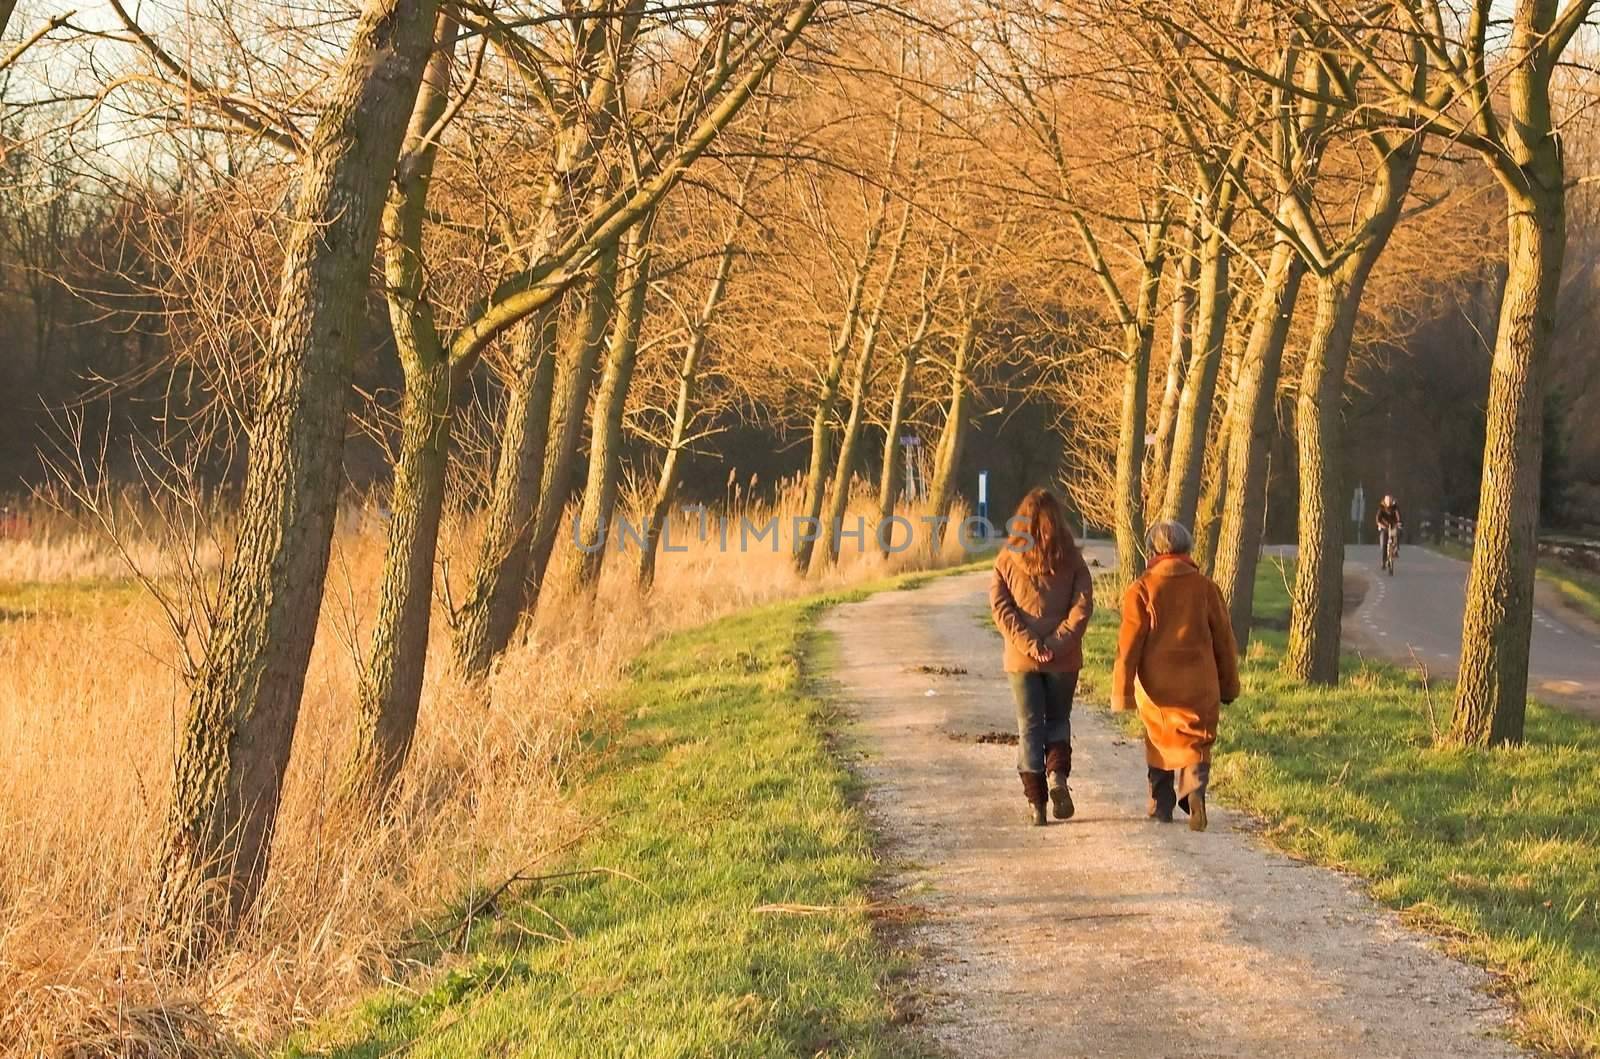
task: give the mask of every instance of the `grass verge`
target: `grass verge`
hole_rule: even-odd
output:
[[[822,647],[812,629],[817,611],[843,596],[756,609],[665,640],[645,651],[614,698],[615,731],[595,737],[581,781],[593,831],[558,864],[539,866],[546,879],[516,884],[494,899],[469,902],[482,918],[468,931],[459,912],[445,926],[454,954],[438,954],[443,969],[425,992],[389,989],[345,1017],[299,1036],[287,1054],[349,1057],[507,1055],[582,1057],[840,1055],[890,1057],[911,1054],[896,1029],[890,981],[897,965],[872,932],[868,891],[876,870],[863,820],[852,802],[851,781],[826,743],[833,717],[807,681],[807,659]],[[927,576],[912,575],[876,587],[921,583]]]
[[[1565,603],[1591,620],[1600,622],[1600,576],[1554,559],[1540,558],[1537,563],[1537,577],[1555,589]],[[1425,546],[1443,555],[1470,563],[1472,552],[1469,547],[1450,541],[1443,541]]]
[[[1553,585],[1567,603],[1594,621],[1600,621],[1600,576],[1553,560],[1540,560],[1538,576]]]
[[[1400,911],[1407,921],[1441,936],[1452,953],[1490,969],[1518,1012],[1517,1034],[1527,1043],[1563,1056],[1600,1056],[1600,725],[1530,702],[1525,746],[1484,752],[1437,748],[1434,732],[1448,726],[1452,688],[1400,668],[1347,656],[1337,689],[1299,687],[1278,673],[1286,636],[1268,627],[1253,640],[1244,672],[1245,695],[1223,713],[1214,777],[1219,797],[1266,820],[1268,840],[1295,856],[1354,873],[1367,881],[1374,898]],[[1257,615],[1278,626],[1289,608],[1284,571],[1266,562],[1257,581]],[[1087,639],[1086,665],[1108,673],[1115,648],[1115,608],[1106,605]]]

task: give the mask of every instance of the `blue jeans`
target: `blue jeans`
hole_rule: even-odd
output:
[[[1017,766],[1019,772],[1044,773],[1047,768],[1064,776],[1070,773],[1070,714],[1078,677],[1078,672],[1021,672],[1008,674],[1016,705],[1019,740]]]

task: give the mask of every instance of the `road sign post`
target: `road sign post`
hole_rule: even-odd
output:
[[[985,522],[984,531],[986,537],[987,535],[988,501],[987,491],[989,472],[985,470],[979,472],[978,481],[978,516]]]
[[[1353,495],[1351,509],[1351,517],[1356,525],[1356,542],[1359,546],[1362,541],[1362,529],[1364,524],[1365,506],[1364,488],[1358,482]]]
[[[920,490],[917,478],[915,454],[921,443],[919,437],[913,434],[904,434],[898,440],[904,451],[905,469],[905,493],[909,503],[916,503],[920,498]]]

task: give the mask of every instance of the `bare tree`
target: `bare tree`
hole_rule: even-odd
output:
[[[586,484],[574,537],[581,551],[574,577],[581,589],[592,589],[600,574],[607,545],[607,534],[614,515],[620,478],[624,412],[636,362],[651,279],[651,221],[649,217],[631,232],[621,256],[627,276],[622,303],[616,313],[608,343],[603,377],[595,397]]]
[[[608,193],[592,182],[605,176],[595,157],[614,127],[635,29],[605,30],[608,19],[580,21],[576,49],[576,75],[560,90],[539,75],[540,57],[512,43],[507,50],[548,97],[555,125],[554,159],[535,230],[529,268],[499,289],[490,305],[460,332],[454,344],[464,352],[480,349],[509,327],[548,307],[599,260],[614,254],[621,235],[647,215],[738,114],[813,18],[822,0],[799,0],[753,21],[727,11],[712,29],[690,70],[668,92],[663,108],[670,118],[661,144],[636,146],[625,169],[635,175],[636,187]],[[527,329],[512,384],[487,525],[469,592],[456,619],[455,650],[458,666],[467,674],[481,677],[504,649],[538,585],[570,487],[571,455],[564,443],[547,452],[551,412],[545,380],[553,369],[549,347],[555,320],[548,312],[544,323]],[[570,423],[575,441],[591,379],[599,341],[572,338],[580,356],[569,361],[556,418]],[[586,302],[592,327],[575,331],[576,336],[604,335],[608,298]],[[629,142],[637,131],[631,123],[619,123]]]
[[[839,319],[833,327],[826,358],[817,373],[815,410],[812,416],[810,454],[805,477],[801,516],[811,527],[820,527],[832,451],[833,422],[843,375],[863,319],[867,287],[893,202],[893,186],[885,180],[875,196],[858,249],[846,256],[832,248],[840,233],[819,181],[813,179],[807,209],[812,226],[820,233],[834,263],[836,278],[845,293]],[[905,104],[897,100],[886,148],[886,172],[894,172],[899,153]],[[811,569],[817,534],[811,531],[795,541],[794,567],[803,573]]]
[[[953,245],[947,238],[943,243],[937,265],[931,260],[925,264],[919,285],[917,320],[908,339],[900,345],[899,365],[884,424],[884,438],[878,495],[878,542],[881,554],[887,558],[894,544],[889,533],[883,528],[893,516],[901,487],[899,449],[901,445],[901,430],[909,418],[914,397],[914,383],[919,355],[929,339],[936,312],[939,293],[948,275]]]
[[[402,436],[389,501],[391,515],[377,618],[360,685],[356,740],[346,779],[350,794],[365,802],[377,801],[390,788],[407,755],[414,731],[427,651],[433,565],[443,507],[454,399],[463,381],[452,367],[423,290],[426,280],[420,253],[428,184],[431,179],[448,110],[458,23],[447,11],[438,18],[434,50],[422,81],[383,216],[384,268],[392,330],[406,383],[400,415]]]
[[[23,33],[18,41],[8,49],[0,52],[0,73],[7,71],[17,64],[29,50],[42,42],[52,33],[61,28],[70,25],[76,11],[57,12],[30,30]],[[4,38],[16,8],[16,0],[0,0],[0,41]],[[0,139],[0,148],[5,147],[4,142]],[[0,150],[1,158],[4,150]]]
[[[1178,404],[1192,349],[1192,328],[1195,305],[1200,245],[1200,205],[1196,202],[1190,206],[1187,220],[1181,230],[1181,241],[1176,241],[1173,292],[1170,301],[1170,335],[1156,425],[1146,460],[1147,495],[1158,498],[1164,497],[1167,471],[1170,465],[1172,436],[1176,421]]]
[[[1196,271],[1194,320],[1192,326],[1191,351],[1174,419],[1161,516],[1194,526],[1203,476],[1207,432],[1223,357],[1231,300],[1230,273],[1233,250],[1230,233],[1237,205],[1239,155],[1217,164],[1201,150],[1195,152],[1199,183],[1195,199],[1200,222]],[[1247,138],[1239,137],[1240,154]]]
[[[827,546],[823,560],[828,564],[836,563],[840,552],[844,515],[857,465],[868,394],[876,370],[875,355],[887,324],[886,315],[903,258],[913,214],[912,206],[907,202],[903,209],[872,309],[861,331],[860,351],[857,356],[850,404],[841,434],[825,524]]]
[[[1378,158],[1375,180],[1355,229],[1330,252],[1317,249],[1316,314],[1301,372],[1297,411],[1300,477],[1299,548],[1285,670],[1300,680],[1334,684],[1338,678],[1343,596],[1343,474],[1339,463],[1342,444],[1342,406],[1345,374],[1364,287],[1400,216],[1421,149],[1421,136],[1409,136],[1399,141],[1376,131],[1367,138]],[[1311,248],[1320,246],[1320,238],[1309,222],[1299,227]]]
[[[302,158],[277,309],[265,351],[262,400],[250,431],[250,459],[245,481],[237,546],[226,575],[226,607],[211,632],[202,669],[195,681],[175,763],[173,794],[158,868],[160,917],[199,949],[236,925],[251,905],[263,879],[320,604],[333,524],[353,341],[358,332],[384,199],[432,41],[435,5],[427,0],[370,0],[363,9],[326,106]]]
[[[745,219],[746,204],[757,165],[753,159],[745,168],[735,196],[723,239],[715,258],[717,264],[699,307],[686,322],[687,333],[676,369],[666,436],[660,442],[662,459],[646,518],[645,530],[638,570],[638,584],[648,590],[654,583],[658,550],[682,472],[683,457],[692,442],[696,412],[704,404],[703,389],[704,362],[710,340],[710,330],[725,299],[739,249],[739,238]]]
[[[1567,48],[1593,12],[1593,0],[1521,0],[1515,6],[1505,59],[1507,120],[1502,120],[1492,102],[1487,39],[1491,4],[1476,0],[1464,39],[1452,47],[1429,4],[1402,4],[1434,60],[1445,59],[1446,75],[1470,118],[1451,118],[1418,92],[1407,97],[1418,118],[1478,151],[1507,194],[1508,268],[1495,345],[1484,462],[1495,473],[1483,475],[1472,565],[1468,585],[1452,738],[1462,744],[1519,742],[1523,734],[1531,634],[1544,405],[1544,374],[1549,357],[1566,240],[1566,177],[1550,92],[1552,79]]]
[[[997,342],[990,328],[1009,277],[1018,219],[1010,202],[993,205],[992,215],[971,217],[958,242],[951,281],[952,318],[943,334],[951,349],[947,360],[929,350],[945,377],[946,396],[942,406],[943,424],[933,454],[925,514],[933,520],[928,542],[929,554],[936,557],[942,548],[948,515],[958,496],[957,477],[971,425],[983,359]]]
[[[1144,548],[1144,483],[1150,368],[1172,210],[1172,199],[1160,165],[1155,134],[1165,114],[1139,120],[1133,146],[1103,134],[1102,157],[1086,162],[1069,151],[1069,139],[1081,153],[1083,139],[1098,139],[1088,131],[1079,78],[1107,104],[1121,125],[1130,113],[1139,114],[1144,92],[1142,69],[1135,60],[1116,73],[1101,70],[1108,49],[1100,38],[1089,45],[1079,39],[1089,28],[1080,12],[1075,19],[1055,5],[1004,13],[991,29],[1004,64],[989,63],[1005,93],[1010,113],[1044,151],[1049,182],[1036,185],[1062,213],[1082,247],[1085,263],[1101,291],[1119,341],[1112,352],[1122,360],[1121,407],[1116,445],[1113,526],[1117,544],[1119,580],[1126,585],[1139,575]],[[1118,268],[1109,260],[1095,229],[1096,222],[1126,232],[1131,269]],[[1112,22],[1113,36],[1122,37],[1129,29]],[[1075,78],[1075,65],[1089,69]]]
[[[1343,591],[1343,541],[1342,408],[1345,374],[1366,283],[1401,215],[1423,147],[1423,132],[1396,134],[1378,127],[1362,132],[1359,141],[1374,162],[1369,189],[1352,225],[1337,243],[1329,240],[1309,209],[1296,208],[1291,232],[1316,277],[1316,313],[1301,372],[1297,413],[1300,482],[1299,547],[1285,670],[1299,680],[1332,684],[1338,680]],[[1335,98],[1347,110],[1360,106],[1360,60],[1348,66],[1324,52]],[[1404,75],[1408,91],[1426,99],[1428,66],[1420,46],[1412,46],[1411,65]]]
[[[1195,527],[1206,467],[1207,443],[1233,305],[1232,263],[1238,246],[1233,230],[1245,176],[1242,167],[1257,138],[1255,126],[1259,93],[1245,80],[1196,60],[1188,31],[1172,27],[1164,41],[1145,44],[1162,77],[1161,90],[1191,166],[1191,220],[1193,228],[1194,271],[1188,359],[1172,424],[1167,466],[1161,475],[1163,490],[1160,506],[1162,517]],[[1234,40],[1242,42],[1249,12],[1246,0],[1231,0],[1220,23]],[[1155,11],[1158,24],[1166,13]]]
[[[1302,41],[1291,40],[1276,75],[1285,83],[1293,83],[1298,76],[1307,93],[1300,98],[1279,87],[1274,93],[1267,166],[1276,207],[1275,234],[1230,403],[1231,419],[1226,437],[1227,453],[1221,476],[1232,502],[1224,504],[1212,572],[1228,604],[1237,644],[1246,645],[1253,612],[1254,588],[1266,503],[1266,464],[1276,420],[1275,412],[1279,377],[1292,317],[1307,264],[1290,235],[1295,213],[1304,206],[1297,200],[1315,180],[1327,123],[1327,107],[1319,98],[1327,93],[1327,69],[1315,55],[1305,55]]]
[[[1376,99],[1364,102],[1372,126],[1394,125],[1407,135],[1397,143],[1380,128],[1368,141],[1387,150],[1363,218],[1339,252],[1326,256],[1305,218],[1295,227],[1318,271],[1318,322],[1300,393],[1302,476],[1309,463],[1312,482],[1302,482],[1301,549],[1288,668],[1306,680],[1336,680],[1340,572],[1328,549],[1342,541],[1334,472],[1321,463],[1337,434],[1331,376],[1341,376],[1361,288],[1397,214],[1415,166],[1421,135],[1431,131],[1477,153],[1507,196],[1508,270],[1495,346],[1484,465],[1496,471],[1482,477],[1477,535],[1463,628],[1463,652],[1451,738],[1464,744],[1520,741],[1526,698],[1543,411],[1543,367],[1549,356],[1565,241],[1565,175],[1550,87],[1563,55],[1593,13],[1593,0],[1527,0],[1515,3],[1502,49],[1492,39],[1493,3],[1480,0],[1459,7],[1432,0],[1412,0],[1375,10],[1336,9],[1320,0],[1289,10],[1348,56],[1344,84],[1335,76],[1336,95],[1348,99],[1357,70],[1377,86]]]

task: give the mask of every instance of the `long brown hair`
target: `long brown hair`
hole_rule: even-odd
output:
[[[1025,495],[1008,526],[1011,532],[1007,545],[1019,554],[1019,558],[1033,572],[1053,575],[1069,569],[1078,554],[1076,541],[1065,519],[1060,503],[1050,490],[1038,486]]]

